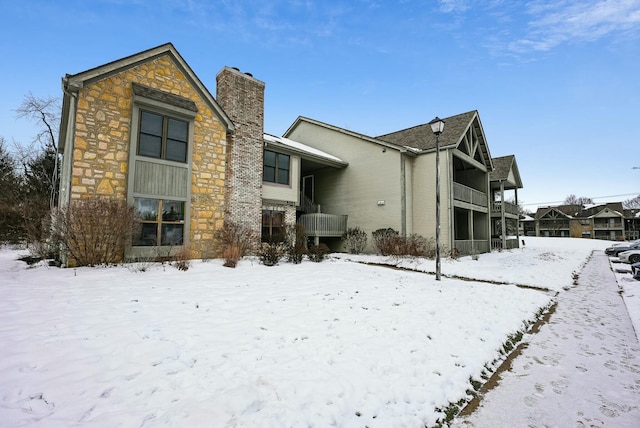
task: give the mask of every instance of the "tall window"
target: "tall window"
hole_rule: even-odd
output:
[[[270,210],[262,210],[262,233],[261,240],[264,242],[272,241],[273,240],[282,239],[284,224],[284,212],[280,211]]]
[[[290,157],[291,156],[266,150],[264,152],[263,177],[263,181],[268,182],[289,185]]]
[[[181,201],[151,199],[149,198],[135,198],[135,206],[140,216],[141,222],[141,229],[139,234],[133,241],[133,245],[138,246],[174,246],[183,244],[184,238],[185,202]]]
[[[171,117],[146,111],[141,111],[140,122],[138,152],[139,155],[179,162],[187,162],[188,123]]]

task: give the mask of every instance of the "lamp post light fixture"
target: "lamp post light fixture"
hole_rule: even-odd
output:
[[[440,135],[443,131],[445,122],[436,116],[429,124],[436,137],[436,280],[441,280],[441,271],[440,248],[441,247],[440,240],[440,148],[439,139]]]

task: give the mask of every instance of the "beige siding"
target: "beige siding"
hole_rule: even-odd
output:
[[[348,167],[344,169],[325,168],[314,172],[316,187],[316,203],[320,204],[322,212],[339,215],[344,214],[348,215],[348,227],[359,227],[368,233],[371,242],[371,232],[380,228],[391,228],[401,231],[401,206],[400,153],[396,150],[388,148],[307,123],[302,123],[287,137],[332,154],[349,163]]]
[[[300,157],[291,155],[290,172],[290,185],[283,185],[265,182],[262,183],[262,196],[263,200],[274,201],[285,203],[293,203],[297,206],[299,204],[300,182]]]
[[[428,238],[435,239],[436,221],[436,156],[434,152],[416,157],[414,161],[412,182],[413,186],[412,192],[413,196],[413,232]],[[452,208],[451,201],[451,189],[450,185],[452,173],[450,168],[449,151],[440,151],[440,196],[441,208],[440,213],[441,243],[451,249],[453,242],[451,235],[452,226],[451,221]]]

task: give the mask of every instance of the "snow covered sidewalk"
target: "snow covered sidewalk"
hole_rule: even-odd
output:
[[[513,362],[511,370],[502,373],[499,385],[484,396],[479,408],[470,416],[457,419],[452,426],[459,427],[592,427],[608,426],[623,427],[640,427],[640,347],[607,257],[600,251],[596,251],[582,271],[577,286],[559,294],[557,307],[548,324],[544,325],[538,334],[532,336],[528,347]]]

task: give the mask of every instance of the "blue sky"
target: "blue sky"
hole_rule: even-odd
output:
[[[492,156],[515,154],[525,187],[518,196],[527,209],[562,201],[569,193],[593,198],[598,202],[625,200],[640,193],[640,160],[640,0],[595,1],[587,0],[513,1],[506,0],[374,1],[276,1],[114,0],[18,1],[0,0],[0,53],[1,61],[0,135],[8,141],[27,142],[36,134],[27,122],[15,119],[15,110],[29,91],[36,96],[61,96],[60,78],[67,73],[73,74],[170,41],[214,94],[216,73],[225,65],[238,67],[266,83],[265,132],[281,136],[299,114],[373,136],[429,122],[435,116],[443,117],[478,109]]]

